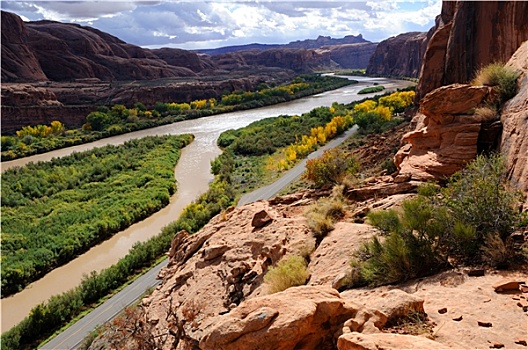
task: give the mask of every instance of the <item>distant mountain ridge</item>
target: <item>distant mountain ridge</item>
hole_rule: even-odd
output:
[[[215,55],[251,50],[257,50],[261,51],[280,48],[295,49],[318,49],[327,46],[351,44],[366,43],[370,43],[370,41],[365,40],[361,34],[357,35],[358,36],[350,35],[340,38],[333,38],[329,36],[320,36],[316,39],[310,39],[293,41],[287,44],[263,44],[255,43],[244,45],[227,46],[211,49],[192,50],[196,52],[209,55]]]

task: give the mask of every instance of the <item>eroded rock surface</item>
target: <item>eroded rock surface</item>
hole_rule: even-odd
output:
[[[528,37],[528,2],[522,1],[482,1],[478,2],[468,1],[443,1],[442,12],[437,21],[436,30],[428,44],[423,64],[420,81],[417,88],[417,101],[433,90],[441,86],[456,83],[467,83],[473,78],[476,71],[481,67],[494,62],[506,62]]]
[[[401,34],[382,41],[378,45],[375,51],[370,58],[366,73],[369,74],[375,74],[387,76],[410,77],[418,78],[422,66],[422,62],[429,38],[427,33],[419,32],[410,32]]]
[[[472,110],[484,101],[489,92],[489,87],[479,87],[462,84],[454,84],[437,89],[426,95],[422,101],[419,113],[415,117],[416,129],[404,135],[403,142],[410,144],[401,148],[395,156],[395,163],[399,170],[399,174],[394,181],[398,182],[401,178],[423,181],[444,179],[461,169],[477,155],[477,143],[481,126],[481,120],[470,112]]]
[[[288,206],[271,207],[267,202],[261,201],[235,209],[224,216],[220,215],[216,217],[197,234],[191,235],[181,232],[174,239],[170,254],[171,258],[169,267],[163,271],[164,278],[163,283],[152,295],[144,300],[147,320],[156,320],[151,332],[160,336],[160,348],[171,349],[177,343],[181,349],[197,348],[200,340],[217,322],[214,317],[229,312],[243,301],[263,294],[263,274],[286,254],[298,254],[299,249],[305,245],[314,245],[314,240],[302,216],[289,217],[293,209]],[[178,342],[177,335],[181,336],[182,340]],[[253,222],[260,223],[254,227]]]
[[[505,154],[506,158],[509,178],[514,187],[528,194],[528,42],[525,42],[512,57],[507,65],[517,70],[520,74],[518,81],[518,94],[505,104],[501,113],[501,119],[503,130],[500,145],[501,153]],[[528,196],[525,200],[524,208],[528,211]]]

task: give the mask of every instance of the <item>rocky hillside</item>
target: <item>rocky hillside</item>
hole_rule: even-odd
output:
[[[429,38],[428,33],[416,32],[410,32],[386,39],[378,44],[375,51],[370,58],[366,73],[375,75],[418,78],[420,73],[423,59]]]
[[[286,68],[298,72],[309,72],[327,69],[362,69],[366,67],[370,58],[376,47],[374,43],[367,42],[363,43],[325,46],[315,49],[274,48],[263,50],[249,50],[233,52],[211,56],[211,60],[217,64],[218,68],[229,70],[236,68],[255,66],[274,67]]]
[[[150,50],[126,43],[111,35],[90,27],[51,21],[24,22],[14,14],[2,11],[2,82],[75,81],[83,80],[100,81],[151,80],[164,78],[192,77],[221,74],[242,67],[276,67],[301,72],[310,72],[317,69],[337,66],[343,68],[365,68],[376,45],[365,40],[360,36],[348,36],[342,39],[334,39],[322,36],[314,40],[297,41],[286,45],[271,46],[264,50],[257,49],[243,50],[234,63],[224,64],[226,57],[216,57],[212,59],[207,55],[184,50],[167,48]],[[223,52],[234,52],[240,50],[227,48]]]
[[[153,79],[169,77],[194,76],[194,72],[184,66],[181,61],[172,66],[155,55],[150,51],[124,42],[115,37],[92,28],[71,24],[48,21],[29,22],[25,24],[17,15],[2,11],[2,82],[25,82],[49,80],[60,81],[70,81],[80,79],[97,79],[105,81],[120,80]],[[187,56],[196,55],[189,52]],[[18,69],[29,67],[33,69]]]
[[[465,270],[454,271],[402,285],[371,289],[365,288],[342,291],[349,268],[350,254],[376,232],[369,225],[353,223],[351,218],[341,221],[317,246],[302,213],[321,193],[305,192],[269,201],[259,201],[218,216],[194,236],[181,231],[172,242],[169,266],[161,272],[162,283],[152,294],[142,300],[142,310],[138,320],[128,319],[124,326],[132,329],[133,333],[122,332],[118,327],[95,341],[89,349],[129,348],[186,349],[290,350],[295,349],[436,349],[487,348],[495,344],[511,349],[522,349],[526,341],[524,306],[528,305],[527,295],[497,293],[493,286],[500,285],[504,277],[513,282],[527,279],[526,273],[511,272],[502,274],[488,273],[483,277],[470,277]],[[310,276],[306,286],[295,287],[270,295],[263,280],[264,273],[283,257],[297,254],[310,254],[308,269]],[[431,320],[412,326],[395,327],[399,320],[410,314],[425,314]],[[406,196],[399,194],[380,200],[371,197],[368,206],[378,208],[389,208]]]

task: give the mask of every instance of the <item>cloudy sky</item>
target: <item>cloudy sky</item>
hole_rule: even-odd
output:
[[[172,47],[188,49],[214,48],[223,46],[256,43],[279,44],[297,40],[314,39],[321,35],[341,38],[345,36],[362,34],[365,39],[376,42],[404,32],[429,30],[434,24],[435,16],[440,13],[441,0],[353,1],[335,1],[331,0],[311,1],[246,0],[230,1],[220,0],[198,1],[36,1],[1,0],[2,10],[13,12],[22,17],[24,21],[45,19],[91,26],[113,35],[127,42],[144,47]]]

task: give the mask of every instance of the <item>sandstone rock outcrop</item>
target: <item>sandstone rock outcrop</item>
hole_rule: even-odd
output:
[[[257,349],[266,350],[315,349],[333,349],[335,344],[335,333],[340,332],[344,322],[356,315],[360,307],[351,303],[346,303],[335,290],[329,287],[310,287],[303,286],[291,288],[282,292],[245,301],[238,307],[226,315],[218,317],[212,328],[200,341],[200,348],[206,350],[226,350],[230,349],[247,350]]]
[[[366,72],[368,74],[388,76],[407,77],[418,78],[422,65],[422,60],[426,50],[429,37],[428,33],[420,32],[409,32],[381,41],[377,46],[375,51],[370,58]]]
[[[506,157],[509,179],[514,187],[528,194],[528,42],[525,42],[511,58],[507,65],[517,70],[520,74],[518,81],[518,94],[504,105],[500,118],[503,128],[500,145],[500,150]],[[528,196],[525,200],[524,208],[528,211]]]
[[[298,254],[299,249],[308,244],[313,246],[315,241],[302,216],[290,217],[290,206],[272,207],[265,202],[257,202],[234,210],[226,214],[225,219],[220,215],[216,217],[199,232],[193,235],[179,234],[173,242],[170,265],[164,272],[164,282],[155,293],[142,302],[147,306],[146,320],[157,320],[151,329],[154,335],[164,335],[161,339],[165,339],[160,347],[170,350],[178,340],[174,335],[180,331],[181,335],[180,348],[197,348],[199,341],[217,323],[214,319],[217,315],[229,312],[244,300],[263,294],[263,276],[267,269],[287,254]],[[270,217],[272,220],[262,227],[256,227],[251,224],[255,218]]]
[[[478,87],[460,84],[454,84],[437,89],[426,95],[421,102],[420,113],[415,116],[416,129],[404,135],[403,141],[411,144],[401,148],[395,156],[395,163],[400,171],[395,181],[401,178],[423,181],[444,179],[462,168],[477,155],[477,142],[482,122],[477,117],[469,112],[483,102],[491,90],[487,87]]]
[[[444,1],[442,7],[442,13],[437,20],[437,28],[430,41],[425,55],[416,97],[417,102],[429,92],[441,86],[456,83],[467,83],[473,78],[476,71],[481,67],[494,62],[506,62],[528,37],[528,2],[506,1],[487,2],[453,1]]]

